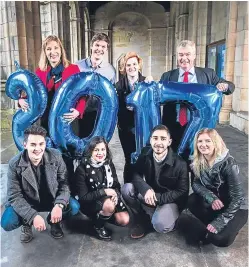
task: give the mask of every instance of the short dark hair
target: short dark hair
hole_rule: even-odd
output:
[[[160,124],[156,126],[152,129],[150,137],[151,138],[154,132],[158,130],[163,130],[167,132],[170,137],[171,137],[170,131],[169,131],[168,127],[164,126],[166,125]]]
[[[97,41],[105,41],[107,44],[107,46],[108,48],[110,44],[110,40],[108,36],[104,33],[96,33],[92,38],[90,44],[91,48],[92,47],[94,42]]]
[[[83,154],[83,157],[89,159],[91,158],[93,150],[94,150],[97,144],[104,143],[106,148],[107,153],[106,158],[108,161],[112,159],[112,155],[110,150],[108,146],[108,144],[104,137],[100,136],[96,136],[92,138],[86,147]]]
[[[27,142],[28,138],[28,137],[30,134],[35,135],[40,135],[44,137],[45,139],[47,134],[47,133],[46,129],[38,125],[31,125],[31,126],[27,128],[24,132],[24,142]]]

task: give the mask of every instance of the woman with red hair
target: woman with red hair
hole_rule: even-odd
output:
[[[118,131],[120,140],[124,153],[125,157],[124,176],[124,183],[130,182],[132,178],[132,174],[131,153],[135,152],[136,148],[135,137],[135,132],[134,113],[132,108],[126,108],[126,97],[135,89],[135,85],[139,82],[143,82],[146,78],[141,74],[142,64],[142,59],[134,52],[129,52],[120,60],[120,67],[119,71],[123,76],[116,85],[117,92],[119,100],[118,123]]]

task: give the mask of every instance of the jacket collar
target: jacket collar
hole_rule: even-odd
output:
[[[21,155],[18,166],[23,167],[27,167],[32,165],[29,164],[31,164],[29,160],[28,159],[27,151],[25,148],[25,150],[21,152]],[[55,158],[51,156],[48,149],[46,147],[42,160],[43,160],[43,164],[45,165],[49,165],[55,162]]]
[[[125,91],[126,91],[130,92],[128,79],[126,74],[121,81],[123,83],[122,88],[123,86],[125,87]],[[144,81],[146,77],[142,76],[142,75],[139,71],[138,76],[138,82],[140,82]]]
[[[173,151],[171,147],[170,148],[169,146],[168,151],[166,158],[164,160],[163,164],[167,164],[168,165],[173,166],[175,160],[175,156]],[[154,160],[153,154],[153,150],[152,148],[148,150],[147,155],[151,158],[149,159]]]

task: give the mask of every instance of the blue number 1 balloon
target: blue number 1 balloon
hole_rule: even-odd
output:
[[[136,86],[135,90],[126,97],[127,106],[131,106],[134,108],[135,120],[135,131],[136,147],[136,151],[131,156],[132,163],[134,163],[139,155],[143,147],[148,143],[150,135],[151,130],[157,125],[161,122],[159,98],[160,94],[157,88],[157,83],[153,82],[151,83],[141,82]]]
[[[47,102],[47,91],[41,80],[33,73],[27,70],[20,68],[17,62],[15,62],[17,69],[15,72],[10,75],[6,83],[6,95],[15,100],[20,99],[21,91],[25,91],[27,95],[26,101],[28,102],[29,108],[26,113],[21,110],[18,110],[13,117],[12,125],[12,129],[13,139],[19,151],[23,150],[23,143],[24,131],[40,117],[41,117],[44,112],[46,108]]]

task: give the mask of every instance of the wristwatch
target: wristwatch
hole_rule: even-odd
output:
[[[64,208],[64,205],[60,203],[56,204],[62,209]]]

